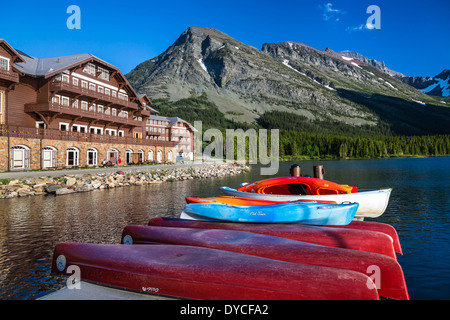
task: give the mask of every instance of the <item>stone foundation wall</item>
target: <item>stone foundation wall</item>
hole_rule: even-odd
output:
[[[176,152],[175,148],[169,147],[162,147],[126,144],[96,143],[73,141],[26,138],[9,137],[9,146],[8,146],[8,137],[0,136],[0,171],[7,171],[10,160],[10,151],[12,147],[19,145],[25,146],[30,149],[29,169],[41,169],[42,163],[42,148],[47,147],[54,147],[56,150],[56,168],[66,168],[67,149],[74,147],[79,149],[79,167],[87,167],[87,150],[94,147],[97,151],[97,165],[100,166],[103,160],[107,159],[107,150],[112,148],[117,150],[122,161],[120,165],[125,165],[126,150],[131,149],[135,154],[140,150],[144,150],[144,162],[148,161],[148,152],[153,149],[153,162],[157,160],[157,152],[161,150],[163,163],[169,162],[168,152],[172,151],[172,162],[176,161]]]

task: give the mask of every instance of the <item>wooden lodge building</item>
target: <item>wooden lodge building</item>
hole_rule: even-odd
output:
[[[178,155],[183,155],[185,159],[193,160],[193,127],[183,119],[161,117],[157,111],[151,108],[151,100],[145,95],[138,95],[118,68],[90,54],[81,54],[41,59],[30,56],[14,49],[4,40],[0,39],[0,171],[73,167],[100,166],[105,161],[115,165],[123,165],[129,163],[162,162],[175,162]]]

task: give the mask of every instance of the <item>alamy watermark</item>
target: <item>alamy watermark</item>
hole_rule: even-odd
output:
[[[75,5],[69,5],[71,6],[67,7],[66,13],[71,15],[67,18],[66,24],[67,28],[71,30],[74,29],[81,29],[81,10],[79,6]]]
[[[195,162],[222,162],[226,163],[233,162],[255,164],[260,163],[263,165],[268,165],[268,167],[261,167],[260,171],[261,175],[273,175],[277,173],[279,168],[279,129],[270,129],[270,145],[269,141],[268,129],[248,129],[245,133],[243,129],[226,129],[225,134],[225,139],[222,130],[211,128],[202,133],[202,121],[195,121],[194,126],[197,131],[194,132],[194,154]],[[211,143],[202,150],[202,146],[203,142],[209,142]]]
[[[366,22],[366,28],[369,29],[381,29],[381,10],[379,6],[375,5],[371,5],[367,8],[366,12],[367,14],[371,14],[368,18]]]

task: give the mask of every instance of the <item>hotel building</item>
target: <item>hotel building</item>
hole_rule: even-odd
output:
[[[90,54],[81,54],[41,59],[33,57],[14,49],[4,40],[0,39],[0,171],[71,167],[100,166],[104,160],[114,165],[134,164],[148,162],[175,162],[177,156],[184,155],[187,159],[192,160],[194,128],[183,119],[161,117],[159,112],[153,109],[149,97],[137,94],[118,68]]]

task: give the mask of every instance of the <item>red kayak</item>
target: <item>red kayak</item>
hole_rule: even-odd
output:
[[[328,247],[276,237],[241,231],[218,229],[203,229],[162,227],[139,225],[131,225],[124,228],[122,235],[122,243],[129,244],[146,244],[161,243],[165,244],[198,246],[240,253],[294,263],[356,271],[368,276],[372,275],[371,267],[375,265],[379,268],[380,274],[378,292],[380,296],[393,299],[405,300],[409,299],[403,272],[398,262],[391,258],[383,255],[354,250]]]
[[[327,246],[357,250],[383,254],[396,259],[392,238],[386,234],[381,232],[339,228],[333,228],[317,226],[310,226],[295,224],[262,224],[242,223],[212,222],[193,220],[187,220],[175,218],[168,218],[158,217],[150,220],[148,224],[153,226],[174,227],[194,228],[209,229],[222,229],[244,231],[275,236],[289,239]]]
[[[384,233],[388,235],[392,238],[395,252],[402,254],[402,250],[399,238],[397,232],[394,227],[388,224],[376,222],[368,221],[357,221],[353,220],[350,224],[344,226],[332,225],[326,227],[340,228],[353,229],[362,230],[375,231]]]
[[[75,265],[79,267],[82,279],[115,287],[154,294],[191,299],[240,300],[281,300],[285,299],[294,300],[306,299],[323,300],[358,300],[379,299],[378,290],[368,288],[374,285],[369,277],[354,271],[289,263],[260,257],[201,247],[170,245],[114,245],[71,243],[59,243],[55,248],[51,272],[67,275],[67,266]]]

